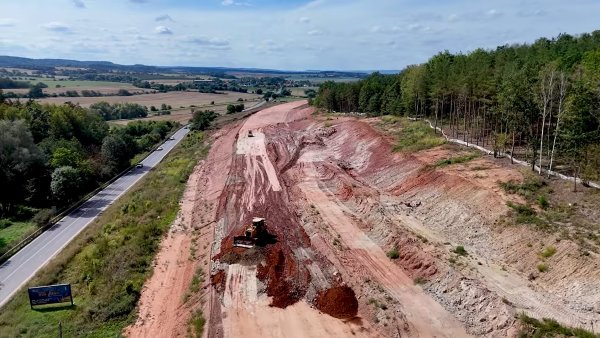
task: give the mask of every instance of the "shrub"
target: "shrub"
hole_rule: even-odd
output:
[[[397,248],[394,248],[387,252],[387,257],[391,259],[398,259],[400,256],[398,251]]]
[[[539,272],[546,272],[548,270],[548,266],[544,263],[541,263],[537,265],[537,268]]]
[[[540,195],[537,200],[538,204],[541,208],[545,210],[546,209],[549,207],[549,203],[546,196],[544,195]]]
[[[458,255],[463,256],[467,256],[468,254],[464,247],[462,246],[458,246],[451,252],[453,252]]]
[[[54,216],[54,213],[49,209],[41,209],[41,210],[37,212],[34,216],[32,220],[38,227],[41,227],[47,225],[52,217]]]
[[[546,247],[539,255],[544,258],[548,258],[554,255],[556,252],[557,251],[555,247],[553,246],[548,246],[550,247]]]
[[[7,219],[0,219],[0,229],[2,229],[7,228],[13,224],[13,222]]]

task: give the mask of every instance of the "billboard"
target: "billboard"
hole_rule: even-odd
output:
[[[28,291],[30,302],[31,307],[38,305],[53,304],[57,303],[70,302],[73,306],[73,301],[70,284],[58,284],[60,285],[55,285],[35,287],[28,288]]]

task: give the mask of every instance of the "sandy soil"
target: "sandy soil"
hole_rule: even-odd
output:
[[[149,107],[153,105],[158,108],[163,103],[170,105],[174,108],[185,107],[192,105],[206,105],[213,101],[216,103],[234,102],[239,98],[251,100],[259,98],[259,95],[233,92],[225,92],[225,94],[211,94],[185,91],[183,92],[173,92],[127,96],[90,97],[58,98],[47,98],[36,100],[43,103],[50,103],[59,104],[70,101],[74,103],[78,103],[85,108],[96,102],[105,101],[111,103],[122,103],[127,102],[136,103]]]

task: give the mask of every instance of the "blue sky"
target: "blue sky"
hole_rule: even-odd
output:
[[[600,29],[600,1],[596,0],[355,0],[182,0],[178,1],[156,0],[5,0],[0,2],[0,54],[41,58],[66,58],[84,60],[104,60],[127,64],[249,67],[296,70],[315,69],[355,70],[400,69],[407,65],[423,62],[439,51],[466,52],[479,47],[489,48],[508,43],[532,42],[539,37],[553,37],[562,32],[577,34]]]

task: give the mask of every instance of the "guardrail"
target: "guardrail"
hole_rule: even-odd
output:
[[[69,206],[62,209],[59,213],[54,216],[44,225],[35,230],[34,232],[9,249],[0,256],[0,264],[2,264],[44,232],[52,227],[63,218],[78,208],[94,196],[103,190],[118,179],[135,168],[136,164],[130,166],[107,181]],[[161,142],[152,147],[152,149],[146,152],[144,159],[151,154],[167,140],[180,130],[186,126],[184,126],[172,132]]]

